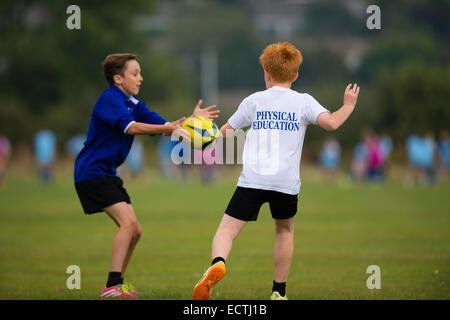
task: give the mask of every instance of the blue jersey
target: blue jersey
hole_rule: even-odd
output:
[[[440,148],[438,150],[441,163],[448,169],[450,169],[450,139],[442,139],[439,143],[438,147]]]
[[[135,136],[126,134],[126,131],[133,122],[139,122],[160,125],[168,122],[157,113],[149,110],[144,103],[132,96],[128,97],[124,92],[114,85],[110,85],[109,89],[105,90],[99,98],[93,110],[91,117],[86,141],[75,162],[74,175],[75,183],[90,180],[102,176],[116,176],[116,168],[122,164],[126,158],[131,148]]]
[[[55,155],[55,149],[56,139],[54,134],[51,130],[45,129],[40,131],[35,135],[34,140],[36,158],[39,164],[44,165],[48,165],[52,163],[54,159]]]

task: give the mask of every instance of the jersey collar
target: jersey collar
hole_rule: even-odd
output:
[[[125,101],[129,101],[136,105],[140,102],[136,97],[132,96],[127,96],[121,89],[114,85],[110,85],[110,89],[114,91],[118,92]]]
[[[277,86],[271,86],[273,87],[269,88],[269,90],[271,89],[285,91],[292,90],[289,88],[287,88],[279,86],[275,85]]]

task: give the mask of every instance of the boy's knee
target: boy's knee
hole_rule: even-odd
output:
[[[136,240],[139,240],[140,236],[141,237],[143,230],[139,223],[138,222],[135,230],[135,236]]]
[[[120,224],[120,227],[130,231],[134,233],[135,233],[138,226],[139,225],[136,219],[128,219],[124,221]]]
[[[284,228],[278,229],[277,227],[276,232],[276,236],[287,237],[293,237],[294,233],[294,229]]]

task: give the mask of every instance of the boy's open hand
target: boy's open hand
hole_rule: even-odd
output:
[[[220,113],[220,110],[212,110],[218,107],[216,105],[212,105],[203,109],[200,108],[201,104],[202,106],[203,101],[200,99],[194,109],[193,115],[196,116],[202,116],[209,119],[213,119],[218,117],[218,113]]]
[[[349,106],[355,107],[357,100],[360,88],[356,83],[355,83],[352,88],[352,84],[350,84],[346,87],[343,100],[343,104]]]

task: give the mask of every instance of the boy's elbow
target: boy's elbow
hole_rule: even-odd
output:
[[[135,123],[132,123],[125,131],[126,134],[129,135],[135,135],[137,134],[136,127]]]
[[[338,129],[339,127],[339,123],[338,125],[335,121],[331,121],[328,126],[327,132],[328,131],[334,131]]]
[[[317,124],[318,124],[324,129],[327,131],[334,131],[338,129],[340,125],[338,123],[333,115],[326,113],[321,113],[317,119]]]
[[[334,120],[330,119],[329,121],[325,122],[321,125],[323,129],[325,129],[327,131],[334,131],[338,129],[339,127],[338,122],[337,124]]]

